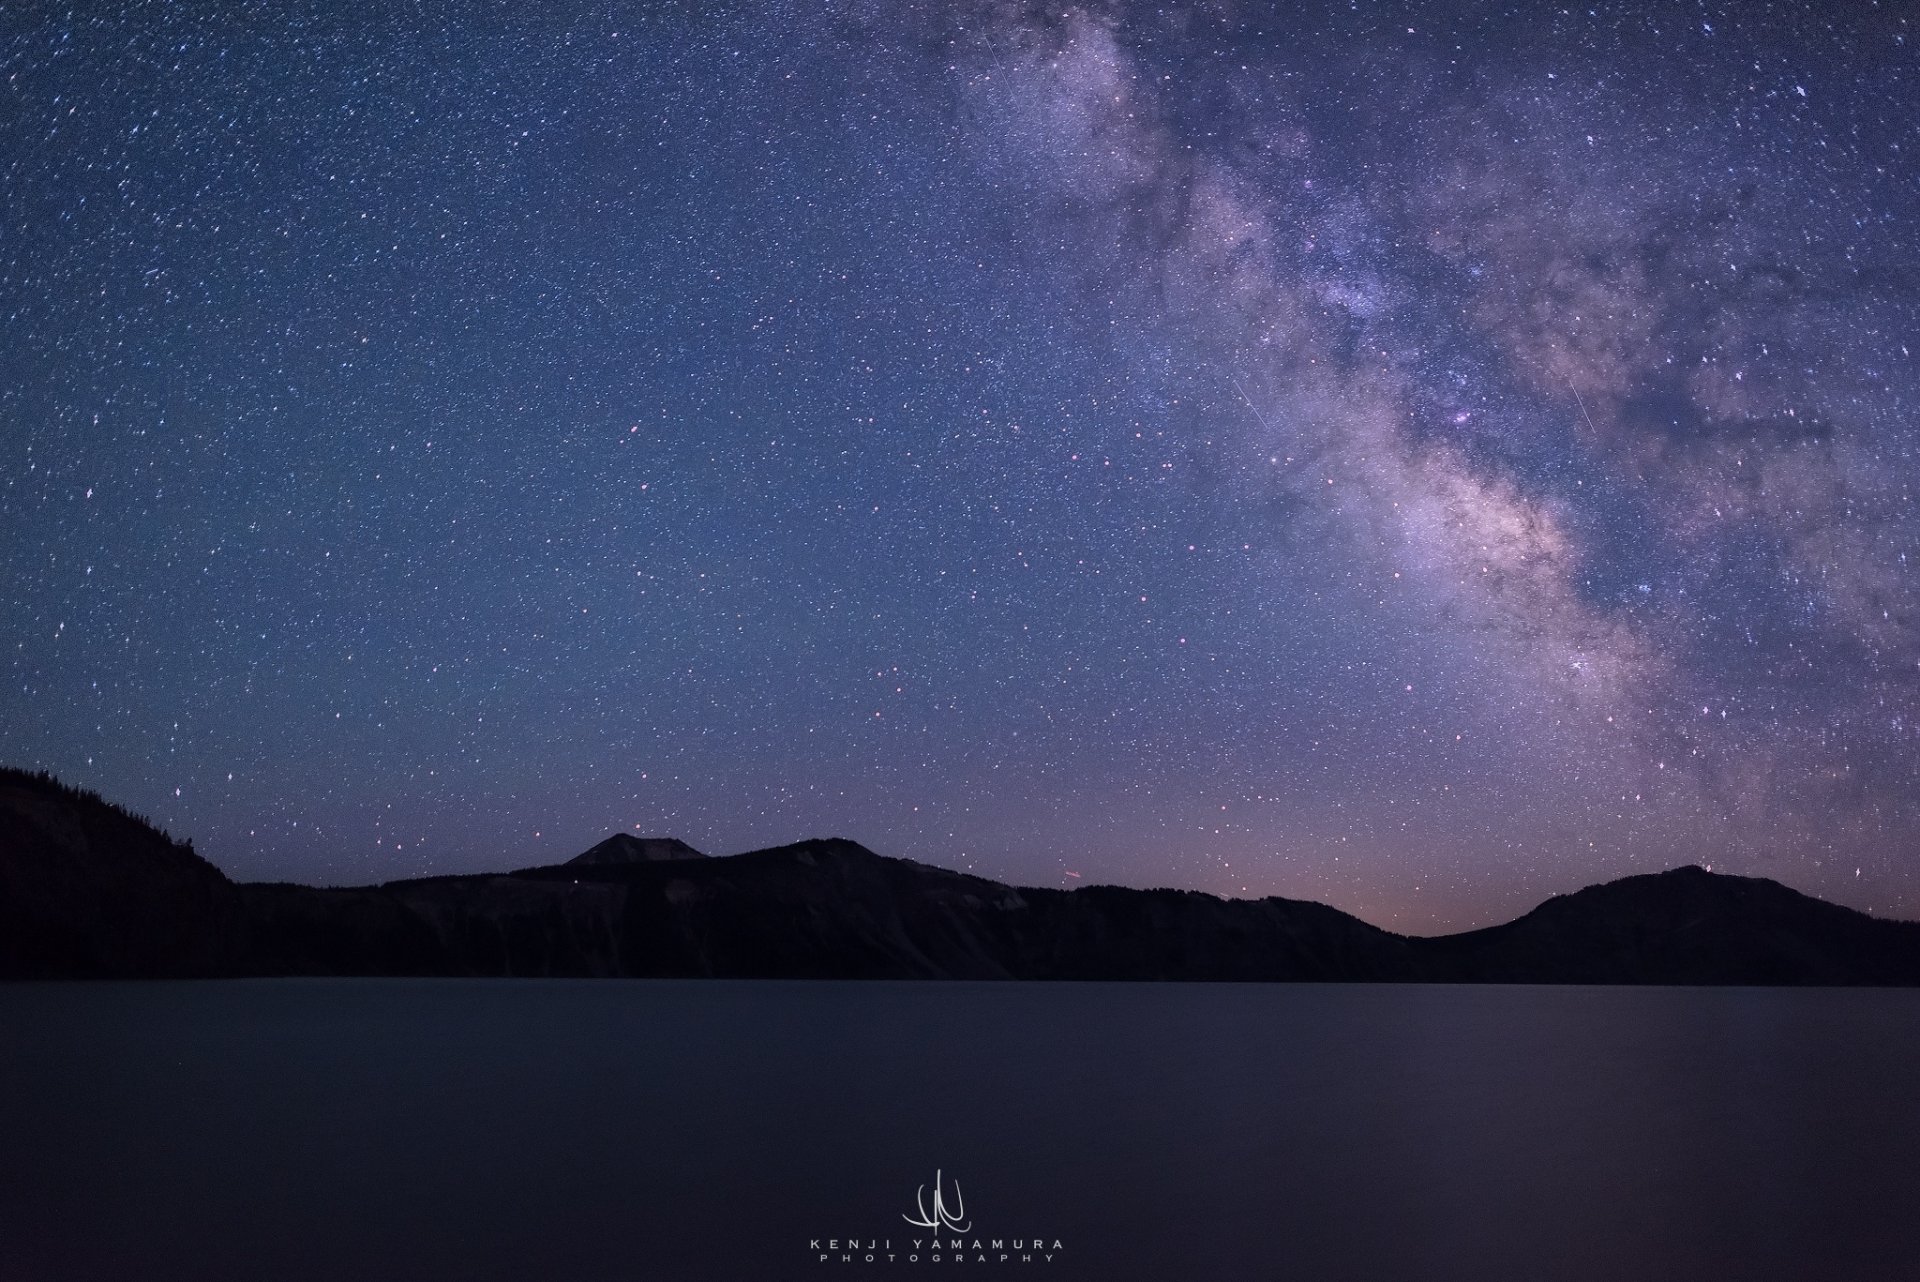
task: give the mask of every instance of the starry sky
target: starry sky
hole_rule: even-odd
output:
[[[6,583],[0,761],[49,770],[151,816],[237,877],[339,884],[555,862],[615,830],[681,837],[715,854],[825,834],[1027,885],[1116,883],[1317,899],[1409,932],[1483,925],[1595,880],[1697,861],[1893,915],[1920,916],[1920,111],[1920,12],[1896,4],[910,3],[248,5],[144,2],[0,9],[0,556]]]

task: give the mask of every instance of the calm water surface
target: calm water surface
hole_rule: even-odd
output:
[[[1920,1277],[1920,992],[1486,987],[294,980],[188,984],[0,985],[0,1279],[704,1279],[998,1277],[1201,1279],[1891,1279]],[[935,1254],[905,1217],[939,1170],[949,1211],[959,1182],[968,1250]],[[1040,1241],[1055,1259],[1020,1262],[1013,1240]]]

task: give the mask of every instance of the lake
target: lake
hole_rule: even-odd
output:
[[[278,980],[188,983],[0,985],[0,1279],[708,1279],[989,1277],[1199,1279],[1827,1279],[1920,1277],[1920,991],[1431,986],[453,980]]]

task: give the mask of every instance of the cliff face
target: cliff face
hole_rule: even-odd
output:
[[[1021,888],[879,855],[849,841],[816,840],[718,859],[677,844],[616,837],[601,857],[511,873],[420,879],[352,889],[239,884],[137,818],[42,776],[0,770],[0,978],[268,975],[637,976],[1830,984],[1920,984],[1920,924],[1881,921],[1763,881],[1685,869],[1610,883],[1558,898],[1504,926],[1434,940],[1397,937],[1323,905],[1282,899],[1226,900],[1190,892],[1094,886],[1073,891]]]
[[[623,960],[628,973],[721,976],[1151,979],[1310,979],[1410,978],[1406,941],[1324,906],[1283,900],[1227,901],[1189,892],[1096,887],[1074,891],[1016,888],[965,874],[880,856],[848,840],[814,840],[722,859],[597,870],[591,883],[572,865],[515,874],[527,881],[571,880],[621,888]]]

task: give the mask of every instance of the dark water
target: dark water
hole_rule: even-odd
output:
[[[575,1279],[973,1277],[1372,1279],[1823,1279],[1920,1277],[1920,992],[1432,987],[447,981],[265,981],[176,985],[0,986],[0,1279]],[[966,1258],[912,1247],[929,1236],[902,1219],[938,1169],[964,1193]],[[1052,1261],[1020,1262],[1012,1240],[1061,1244]]]

